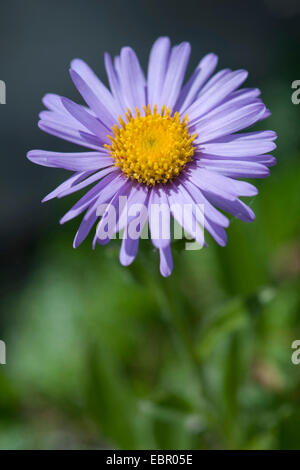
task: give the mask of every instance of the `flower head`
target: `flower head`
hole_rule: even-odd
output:
[[[224,69],[213,75],[218,59],[214,54],[205,55],[188,81],[183,85],[191,45],[184,43],[172,48],[169,39],[164,37],[157,40],[150,51],[147,79],[132,48],[125,47],[114,61],[106,53],[105,63],[110,89],[106,88],[86,63],[78,59],[72,60],[70,72],[72,80],[85,101],[86,107],[58,95],[48,94],[42,100],[48,110],[40,112],[39,127],[46,132],[91,150],[75,153],[63,153],[35,150],[28,152],[28,159],[43,166],[64,168],[75,173],[43,200],[62,197],[92,185],[86,193],[62,218],[61,223],[85,213],[74,240],[74,247],[79,246],[99,219],[93,245],[106,243],[119,232],[123,233],[120,260],[123,265],[129,265],[136,256],[142,231],[148,220],[153,244],[160,251],[160,269],[163,276],[169,275],[172,270],[170,215],[199,243],[203,245],[203,230],[207,230],[220,245],[224,246],[227,241],[225,228],[229,225],[229,220],[219,209],[247,222],[255,219],[252,210],[239,197],[257,195],[257,188],[239,178],[263,178],[269,175],[268,167],[275,165],[275,158],[269,154],[275,147],[276,134],[271,131],[239,132],[270,115],[260,98],[259,89],[239,88],[248,76],[246,71]]]
[[[162,108],[161,113],[157,113],[157,106],[155,105],[152,113],[149,104],[148,107],[144,106],[144,114],[142,117],[137,107],[136,110],[136,117],[133,117],[129,109],[126,114],[127,122],[125,123],[122,118],[118,118],[122,128],[116,125],[113,128],[114,135],[109,137],[112,141],[111,145],[105,145],[115,162],[115,165],[119,167],[126,176],[132,179],[136,179],[140,183],[144,183],[149,186],[153,186],[159,183],[167,183],[180,174],[187,162],[191,161],[195,150],[195,148],[192,143],[196,135],[190,136],[188,126],[188,119],[186,115],[181,123],[178,111],[172,115],[170,109]]]

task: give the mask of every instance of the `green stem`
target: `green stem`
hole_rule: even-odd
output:
[[[188,312],[182,312],[181,308],[181,304],[178,293],[179,291],[178,287],[174,282],[173,278],[164,278],[159,275],[154,275],[144,270],[145,279],[150,288],[155,294],[162,312],[163,317],[167,324],[177,348],[178,352],[189,369],[193,382],[197,388],[197,407],[202,416],[210,421],[213,419],[209,404],[206,398],[207,396],[202,365],[196,353],[190,331],[186,322],[189,318]]]

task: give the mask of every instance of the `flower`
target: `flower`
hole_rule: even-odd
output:
[[[275,165],[275,158],[269,154],[275,147],[276,133],[269,131],[239,133],[244,129],[268,117],[270,113],[259,97],[261,91],[250,88],[238,89],[247,78],[247,71],[225,69],[213,74],[217,64],[217,55],[210,53],[203,58],[188,81],[183,85],[191,48],[187,41],[171,48],[169,38],[163,37],[156,40],[151,50],[146,78],[135,53],[130,47],[124,47],[113,63],[109,54],[105,54],[105,64],[110,91],[98,78],[85,62],[79,59],[72,60],[70,71],[71,79],[88,106],[80,105],[66,98],[52,94],[45,95],[42,102],[49,109],[41,112],[39,126],[43,131],[92,150],[78,153],[61,153],[39,150],[30,151],[27,156],[31,161],[40,165],[63,168],[75,172],[71,177],[46,196],[43,201],[65,196],[96,183],[61,219],[61,224],[85,212],[72,246],[79,247],[99,218],[93,245],[107,243],[118,231],[124,231],[120,253],[120,262],[127,266],[134,260],[143,228],[148,220],[153,244],[159,250],[161,275],[168,276],[172,271],[170,215],[199,243],[203,245],[203,229],[207,230],[221,247],[227,244],[226,229],[230,222],[220,209],[246,222],[252,221],[255,217],[253,212],[239,197],[257,195],[257,188],[239,178],[262,178],[268,176],[270,166]],[[108,220],[109,209],[114,209],[115,218],[108,231],[103,229]],[[130,212],[136,204],[145,207],[148,211],[142,215]],[[137,235],[130,233],[129,226],[133,221],[138,228]],[[170,213],[151,210],[155,206],[167,208]],[[126,197],[126,203],[121,207],[119,200]],[[192,209],[183,213],[180,209],[186,206]]]

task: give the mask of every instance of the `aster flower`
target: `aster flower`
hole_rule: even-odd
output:
[[[74,240],[74,247],[78,247],[99,219],[93,245],[107,243],[117,232],[124,230],[119,259],[123,265],[129,265],[137,254],[141,229],[148,219],[152,241],[160,254],[160,271],[163,276],[168,276],[173,268],[171,241],[170,218],[167,217],[167,234],[162,236],[159,212],[149,210],[154,205],[169,207],[171,216],[189,233],[194,233],[192,226],[201,224],[201,231],[196,231],[195,240],[203,245],[203,229],[207,230],[219,245],[224,246],[227,241],[225,228],[230,224],[222,210],[246,222],[254,220],[254,213],[239,197],[257,195],[255,186],[239,178],[262,178],[268,176],[270,166],[275,165],[275,158],[269,154],[275,147],[276,134],[272,131],[240,132],[271,115],[260,98],[259,89],[239,88],[247,78],[247,71],[225,69],[214,74],[217,63],[217,55],[210,53],[203,58],[185,85],[184,78],[190,54],[190,45],[185,42],[173,47],[167,37],[156,40],[151,50],[146,78],[135,53],[130,47],[124,47],[113,63],[109,54],[105,54],[105,64],[110,91],[98,78],[85,62],[79,59],[72,60],[70,71],[71,79],[88,106],[80,105],[66,98],[52,94],[44,95],[43,102],[48,109],[40,113],[39,126],[43,131],[91,150],[75,153],[61,153],[39,150],[30,151],[27,156],[33,162],[41,165],[66,169],[75,173],[42,200],[63,197],[94,184],[62,218],[61,224],[85,213]],[[146,216],[139,220],[139,236],[132,236],[128,231],[128,215],[133,204],[142,204],[148,209]],[[117,220],[106,238],[99,235],[108,211],[112,206],[116,210]],[[186,205],[193,209],[183,216],[177,208]],[[117,203],[121,197],[126,197],[126,210],[121,209]],[[205,209],[202,213],[196,210],[199,205]]]

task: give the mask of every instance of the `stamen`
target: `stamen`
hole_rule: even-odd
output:
[[[120,115],[119,119],[120,127],[116,125],[112,127],[113,136],[108,136],[112,143],[105,146],[110,152],[116,166],[120,168],[126,176],[139,182],[152,186],[158,183],[166,183],[179,175],[187,163],[192,160],[195,148],[192,143],[197,134],[190,135],[188,128],[188,118],[186,114],[181,121],[178,111],[172,117],[170,109],[163,105],[160,114],[157,110],[157,105],[154,105],[152,113],[150,105],[143,107],[144,115],[142,116],[138,108],[135,108],[136,118],[128,108],[125,114],[127,120],[126,124]]]

